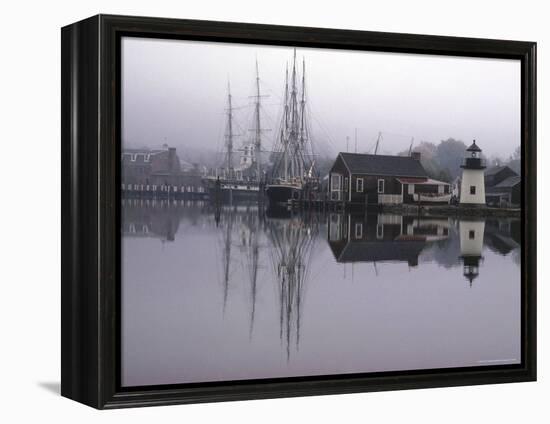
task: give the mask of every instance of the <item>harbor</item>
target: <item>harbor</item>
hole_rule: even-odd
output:
[[[523,192],[518,114],[512,101],[499,116],[503,91],[494,97],[485,84],[469,89],[480,68],[494,81],[495,71],[484,69],[495,62],[466,63],[457,58],[420,57],[274,46],[248,46],[229,42],[220,50],[208,43],[177,40],[163,45],[165,55],[144,62],[142,52],[153,47],[130,39],[131,54],[124,60],[135,65],[125,76],[120,173],[121,263],[121,384],[126,387],[420,370],[474,367],[498,363],[513,367],[522,361],[521,332]],[[520,91],[517,87],[506,92],[511,100]]]
[[[251,113],[245,127],[235,118],[240,107],[236,107],[229,80],[227,86],[223,144],[218,161],[208,163],[188,162],[179,157],[175,148],[164,144],[161,149],[125,149],[122,155],[122,181],[121,192],[123,198],[207,200],[216,205],[229,202],[252,201],[269,207],[324,211],[353,210],[381,210],[425,214],[494,216],[519,215],[521,200],[521,178],[515,169],[517,160],[510,159],[509,166],[498,161],[489,167],[482,150],[475,140],[468,146],[462,142],[451,139],[441,142],[437,149],[451,145],[455,154],[447,168],[434,159],[433,151],[425,152],[431,143],[421,142],[416,147],[412,136],[408,148],[397,154],[380,153],[385,135],[380,131],[370,151],[359,154],[356,128],[354,152],[340,151],[333,157],[317,152],[318,142],[312,127],[312,118],[308,102],[305,58],[300,62],[294,49],[290,65],[286,65],[280,116],[276,128],[266,128],[263,101],[267,96],[262,92],[259,62],[255,62],[254,90],[250,98]],[[441,161],[450,159],[442,155]]]

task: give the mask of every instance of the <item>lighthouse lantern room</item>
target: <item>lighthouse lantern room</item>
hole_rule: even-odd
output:
[[[474,140],[471,146],[466,151],[467,153],[461,166],[463,170],[461,186],[460,200],[460,204],[469,206],[480,205],[485,205],[485,187],[484,176],[485,162],[481,157],[481,150]]]

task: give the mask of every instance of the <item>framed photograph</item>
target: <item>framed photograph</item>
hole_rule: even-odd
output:
[[[96,408],[108,408],[531,381],[536,379],[536,43],[527,42],[168,19],[99,15],[62,28],[62,395]]]

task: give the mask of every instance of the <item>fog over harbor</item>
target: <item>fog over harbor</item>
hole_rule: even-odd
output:
[[[290,377],[520,364],[521,358],[521,236],[520,63],[516,61],[244,45],[126,38],[122,44],[121,263],[121,383],[124,387]],[[360,156],[342,151],[374,154]]]
[[[355,150],[355,128],[357,128],[357,152],[372,152],[378,132],[384,135],[378,154],[396,154],[409,148],[412,136],[416,144],[424,141],[436,143],[451,137],[468,143],[475,137],[488,157],[508,158],[520,144],[520,61],[509,60],[297,48],[299,63],[305,57],[306,67],[308,106],[312,116],[311,134],[318,152],[333,157],[337,151]],[[136,38],[124,38],[122,46],[123,122],[123,147],[158,147],[165,143],[177,148],[183,158],[201,151],[208,153],[222,150],[227,96],[227,85],[230,80],[236,116],[237,134],[243,135],[237,143],[247,140],[251,118],[255,79],[255,62],[258,58],[263,98],[262,114],[263,126],[272,130],[264,134],[264,147],[270,150],[279,125],[284,84],[285,65],[292,62],[293,48]]]

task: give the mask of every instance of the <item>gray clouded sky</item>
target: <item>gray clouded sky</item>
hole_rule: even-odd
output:
[[[418,142],[423,140],[437,143],[443,139],[454,137],[468,143],[475,138],[487,156],[508,157],[520,143],[520,61],[506,60],[298,48],[298,59],[305,57],[308,103],[312,113],[311,123],[313,141],[322,149],[329,148],[333,152],[346,150],[346,136],[350,137],[350,150],[354,150],[354,128],[358,130],[358,151],[365,152],[372,148],[379,131],[385,133],[380,152],[393,154],[409,148],[411,136]],[[239,132],[247,136],[251,123],[255,76],[255,58],[259,63],[262,92],[270,97],[263,98],[264,126],[273,130],[265,134],[264,146],[269,149],[279,123],[286,63],[292,61],[292,48],[135,38],[124,38],[122,52],[123,108],[123,145],[157,147],[165,143],[177,147],[179,152],[204,147],[211,151],[222,148],[227,97],[227,81],[230,80]]]

